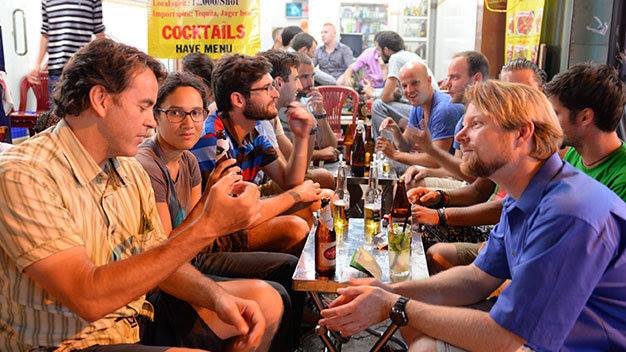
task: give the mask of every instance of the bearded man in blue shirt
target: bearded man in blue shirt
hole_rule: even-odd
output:
[[[489,177],[507,192],[499,224],[494,228],[484,249],[472,264],[453,268],[425,280],[386,284],[371,280],[354,282],[354,286],[337,290],[340,295],[323,313],[322,324],[345,335],[351,335],[390,316],[394,322],[404,326],[401,331],[413,351],[514,351],[519,350],[556,351],[626,350],[626,204],[612,191],[559,158],[556,153],[562,141],[562,132],[554,112],[546,97],[538,90],[518,84],[490,81],[476,84],[467,92],[468,107],[464,119],[464,127],[456,137],[463,154],[462,170],[478,177]],[[462,307],[482,301],[506,279],[511,279],[510,285],[502,291],[489,313]]]

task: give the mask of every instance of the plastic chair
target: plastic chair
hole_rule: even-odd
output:
[[[324,109],[326,110],[328,122],[331,128],[336,135],[339,143],[342,146],[344,138],[341,126],[341,122],[342,110],[347,97],[351,97],[353,106],[352,113],[352,123],[356,124],[358,109],[357,109],[359,97],[356,91],[348,87],[336,86],[319,86],[318,88],[323,98]]]
[[[45,70],[40,73],[40,83],[36,85],[30,83],[26,76],[21,80],[20,87],[20,93],[19,110],[10,113],[9,116],[11,127],[17,127],[28,128],[30,136],[34,135],[34,128],[37,120],[41,113],[49,110],[48,78],[48,74]],[[26,112],[28,92],[31,88],[36,98],[36,112]]]

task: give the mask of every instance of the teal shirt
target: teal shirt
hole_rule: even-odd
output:
[[[565,154],[564,159],[578,169],[605,185],[619,196],[622,200],[626,201],[626,144],[622,143],[621,147],[613,152],[603,161],[598,165],[588,169],[583,163],[582,157],[574,148],[570,148]]]

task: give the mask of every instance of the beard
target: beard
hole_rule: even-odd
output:
[[[494,173],[505,165],[510,158],[508,154],[499,156],[498,158],[492,161],[488,162],[481,160],[473,151],[471,155],[462,162],[460,166],[462,172],[466,174],[475,176],[476,177],[488,178]]]
[[[277,116],[277,112],[275,102],[273,102],[269,105],[263,106],[253,104],[250,100],[246,100],[246,103],[243,112],[243,116],[250,120],[260,121],[261,120],[270,120]]]

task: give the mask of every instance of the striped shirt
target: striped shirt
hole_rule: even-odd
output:
[[[61,70],[72,55],[83,46],[91,41],[92,35],[104,32],[105,28],[103,24],[102,15],[102,7],[101,0],[41,0],[42,12],[42,21],[41,34],[48,38],[48,70]]]
[[[139,332],[136,322],[127,318],[139,314],[151,316],[152,309],[143,296],[97,321],[87,322],[64,306],[23,273],[26,267],[53,254],[78,246],[83,247],[91,261],[98,267],[141,252],[166,239],[159,219],[149,178],[139,163],[133,158],[116,158],[107,160],[102,168],[96,164],[65,122],[61,120],[55,128],[47,130],[0,155],[0,351],[19,351],[57,347],[60,352],[84,348],[97,344],[132,343],[139,341]]]
[[[268,165],[277,160],[278,156],[275,149],[266,135],[260,134],[256,128],[244,138],[240,146],[230,135],[227,119],[223,119],[215,112],[205,121],[204,134],[196,144],[192,147],[191,152],[197,157],[201,172],[212,172],[216,165],[217,143],[217,132],[221,130],[225,131],[226,138],[228,139],[232,155],[237,161],[237,166],[241,167],[243,180],[256,183],[261,181],[256,177],[264,166]]]

